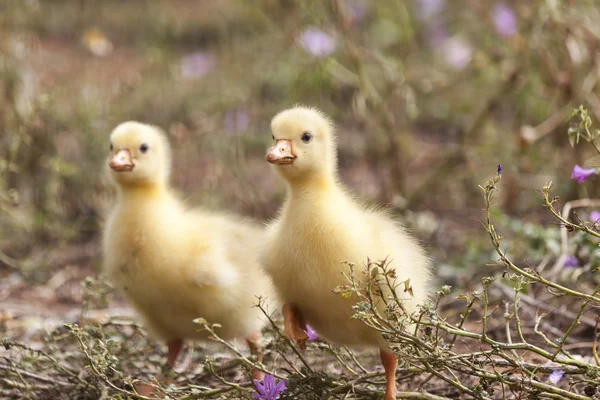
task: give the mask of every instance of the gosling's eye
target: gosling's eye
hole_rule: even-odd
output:
[[[111,152],[112,150],[113,152],[113,144],[111,143],[109,147]]]
[[[301,137],[301,140],[306,143],[310,142],[312,138],[311,134],[308,132],[304,132]]]
[[[140,146],[140,150],[142,153],[146,153],[149,147],[148,146],[146,143],[144,143]]]
[[[275,138],[273,134],[272,136],[272,140],[275,140]]]

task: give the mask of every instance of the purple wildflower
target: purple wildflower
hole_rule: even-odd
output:
[[[227,133],[233,134],[243,132],[247,130],[249,125],[250,119],[247,112],[244,108],[236,108],[225,113],[224,119],[224,123]]]
[[[497,169],[497,173],[498,175],[502,175],[503,169],[502,170],[502,165],[500,164],[498,164]]]
[[[568,255],[565,259],[563,263],[563,267],[577,267],[579,266],[579,262],[578,258],[572,255]]]
[[[506,37],[510,37],[514,36],[517,32],[517,20],[514,12],[511,7],[504,3],[497,3],[493,6],[492,13],[492,19],[495,26],[496,30],[501,36]]]
[[[563,376],[564,375],[564,371],[562,370],[556,370],[552,372],[549,377],[549,381],[555,385],[556,385]]]
[[[593,222],[594,223],[598,223],[600,219],[600,212],[598,211],[592,211],[589,216],[589,221]]]
[[[271,375],[266,375],[262,383],[256,380],[252,380],[255,386],[258,393],[252,395],[255,399],[272,400],[276,400],[279,394],[287,389],[285,382],[285,380],[282,380],[278,383],[276,383],[275,378]]]
[[[419,17],[423,20],[427,20],[439,13],[445,5],[445,0],[417,0],[418,6],[418,13]]]
[[[461,37],[453,37],[447,40],[446,40],[442,47],[443,55],[447,64],[456,69],[463,69],[472,60],[472,49],[469,43]]]
[[[308,336],[308,340],[313,341],[318,339],[318,336],[314,329],[308,324],[306,324],[306,328],[304,331],[307,335]]]
[[[571,177],[571,179],[575,179],[576,180],[580,183],[582,183],[596,173],[594,168],[585,169],[579,166],[580,165],[575,165],[572,172]]]
[[[213,55],[197,52],[185,56],[181,59],[180,66],[180,72],[182,77],[187,79],[191,79],[198,78],[210,72],[214,68],[215,64],[215,59]]]
[[[432,19],[428,24],[428,34],[427,39],[430,45],[434,47],[441,45],[449,38],[448,30],[447,29],[443,22],[438,19]]]
[[[300,42],[304,50],[311,55],[318,57],[325,57],[330,55],[335,51],[336,45],[335,39],[331,36],[323,31],[313,26],[309,26],[302,34],[300,38]]]
[[[348,12],[349,10],[349,18],[351,22],[357,24],[361,22],[368,14],[370,10],[370,0],[354,0],[349,3]]]

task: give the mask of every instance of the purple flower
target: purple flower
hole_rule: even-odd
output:
[[[571,177],[571,179],[575,179],[576,180],[580,183],[582,183],[596,173],[594,168],[585,169],[579,166],[580,165],[575,165],[572,172]]]
[[[276,400],[280,392],[287,390],[285,380],[281,380],[277,385],[275,379],[272,375],[266,375],[262,383],[256,380],[252,380],[255,386],[258,393],[251,395],[257,399],[272,400]]]
[[[463,69],[472,60],[472,49],[469,43],[461,37],[452,37],[445,41],[442,47],[442,52],[447,64],[456,69]]]
[[[503,169],[502,170],[502,165],[500,164],[498,164],[497,169],[497,173],[498,175],[502,175]]]
[[[579,265],[579,261],[576,256],[568,255],[565,259],[563,263],[563,267],[578,267]]]
[[[224,117],[224,122],[225,128],[227,132],[233,134],[243,132],[247,130],[249,125],[250,119],[247,112],[244,108],[236,108],[227,112]]]
[[[600,212],[598,211],[592,211],[589,216],[589,221],[590,221],[597,224],[600,219]]]
[[[336,45],[335,39],[331,36],[323,31],[313,26],[309,26],[302,34],[300,38],[300,42],[304,50],[311,55],[318,57],[325,57],[330,55],[335,51]]]
[[[314,329],[308,324],[306,324],[306,328],[304,331],[307,335],[308,336],[308,340],[313,341],[318,339],[318,336]]]
[[[180,72],[183,78],[189,79],[193,79],[198,78],[210,72],[214,68],[215,64],[215,59],[213,55],[197,52],[185,56],[181,59],[180,66]]]
[[[435,47],[440,45],[444,43],[449,37],[448,31],[444,23],[437,19],[433,19],[435,20],[430,21],[428,25],[428,34],[427,38],[430,45]]]
[[[513,9],[504,3],[497,3],[493,6],[492,13],[492,19],[495,26],[496,30],[501,36],[505,37],[509,37],[514,36],[517,32],[517,21]]]
[[[564,371],[562,370],[556,370],[552,372],[549,377],[549,381],[555,385],[556,385],[563,376],[564,375]]]
[[[418,6],[418,14],[420,19],[425,20],[429,19],[437,14],[441,11],[445,4],[445,0],[417,0]]]
[[[354,0],[349,2],[348,8],[349,14],[349,18],[352,23],[359,23],[368,15],[370,7],[370,0]]]

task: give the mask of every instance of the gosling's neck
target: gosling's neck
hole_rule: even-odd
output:
[[[170,191],[166,184],[160,183],[153,183],[151,184],[136,184],[118,185],[117,187],[120,201],[126,203],[133,203],[138,204],[150,201],[159,201],[164,199],[170,197]]]
[[[341,189],[334,174],[312,174],[287,181],[289,190],[289,197],[292,201],[297,200],[314,200],[322,198],[326,198],[332,195],[339,193]]]

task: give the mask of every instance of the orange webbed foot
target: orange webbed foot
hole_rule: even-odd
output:
[[[169,376],[169,372],[167,370],[166,375],[164,372],[155,378],[154,384],[141,381],[136,382],[133,386],[137,394],[145,396],[151,396],[157,398],[162,398],[166,397],[166,393],[159,386],[165,387],[173,383],[173,379]],[[167,342],[168,351],[167,356],[167,363],[170,369],[173,370],[178,356],[183,346],[183,339],[174,339]]]
[[[155,385],[145,382],[139,381],[141,382],[137,382],[133,385],[136,393],[140,395],[149,397],[150,396],[157,398],[161,398],[165,397],[166,393],[160,389]]]

